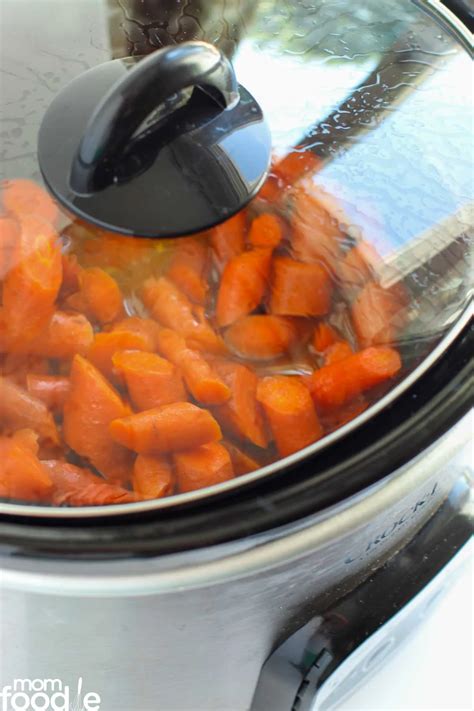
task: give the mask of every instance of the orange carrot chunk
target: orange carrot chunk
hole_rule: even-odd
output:
[[[377,252],[372,244],[366,241],[361,241],[350,249],[339,264],[338,271],[338,276],[343,289],[347,286],[356,287],[360,287],[371,279],[374,269],[381,261],[381,257]]]
[[[81,294],[84,299],[88,313],[101,324],[107,324],[112,322],[118,318],[123,314],[123,298],[117,282],[105,271],[98,267],[92,267],[82,271],[80,275]]]
[[[283,233],[281,220],[277,216],[270,213],[264,213],[255,217],[251,224],[248,239],[249,243],[254,247],[269,248],[276,248],[282,240]]]
[[[346,341],[341,340],[329,346],[324,353],[324,365],[329,365],[340,362],[344,360],[353,354],[353,350],[350,344]]]
[[[183,493],[196,490],[223,482],[233,478],[233,469],[229,453],[223,445],[215,442],[211,442],[192,450],[175,454],[173,458],[175,466],[179,491]]]
[[[254,249],[231,259],[227,264],[222,275],[217,298],[216,311],[216,316],[219,327],[227,326],[254,310],[262,301],[269,277],[271,258],[271,249]]]
[[[230,397],[231,393],[229,388],[200,353],[187,347],[185,339],[177,333],[169,329],[163,329],[158,338],[158,350],[182,372],[186,385],[193,397],[201,403],[208,405],[217,405],[227,401]]]
[[[64,505],[75,506],[92,506],[130,503],[136,500],[133,494],[122,487],[108,483],[90,471],[59,460],[47,460],[42,462],[53,483],[52,504],[60,506]]]
[[[209,412],[187,402],[169,404],[114,420],[110,425],[110,432],[116,442],[141,454],[157,454],[194,448],[206,443],[221,439],[221,432],[218,424]]]
[[[61,411],[70,388],[70,383],[68,377],[41,375],[31,373],[27,375],[27,387],[28,391],[31,395],[44,403],[48,409],[56,411]]]
[[[233,353],[240,357],[255,360],[263,360],[275,358],[289,352],[298,340],[298,328],[291,319],[280,316],[268,315],[251,315],[241,319],[228,328],[225,334],[225,343]]]
[[[352,305],[351,312],[352,321],[359,343],[361,347],[391,343],[395,341],[399,330],[404,324],[406,312],[406,305],[399,295],[389,290],[384,289],[375,282],[369,281],[361,290]]]
[[[229,260],[237,256],[243,252],[245,244],[246,224],[246,219],[245,212],[240,212],[228,220],[212,229],[210,233],[213,253],[213,259],[219,271],[222,272]]]
[[[200,241],[194,238],[180,240],[172,255],[169,267],[167,271],[167,275],[183,292],[189,299],[198,304],[204,304],[206,300],[208,289],[208,260],[207,247]]]
[[[56,204],[44,189],[37,184],[29,180],[23,179],[4,180],[1,185],[1,197],[5,210],[13,214],[19,219],[29,216],[38,217],[52,224],[55,222],[58,216],[58,209]]]
[[[288,257],[281,256],[274,258],[271,285],[270,311],[275,314],[291,316],[319,316],[328,312],[330,308],[332,287],[330,278],[326,268],[319,263],[307,264],[296,261]]]
[[[322,409],[327,409],[341,406],[365,391],[393,377],[401,369],[401,360],[398,352],[391,348],[381,346],[368,348],[352,355],[340,362],[325,366],[319,370],[315,371],[308,379],[308,386],[317,406]]]
[[[156,456],[138,455],[135,461],[132,480],[134,492],[142,499],[155,499],[165,497],[173,493],[174,485],[174,478],[172,469],[170,463],[166,457],[162,456]]]
[[[257,401],[256,396],[258,380],[256,374],[245,365],[228,361],[217,361],[214,365],[217,372],[229,388],[232,394],[230,399],[225,403],[215,408],[214,414],[222,426],[241,439],[247,439],[257,446],[268,447],[268,437],[264,424],[263,416],[260,405]]]
[[[75,254],[62,254],[62,281],[60,293],[60,298],[64,299],[66,297],[80,290],[80,276],[82,269]]]
[[[131,476],[132,460],[130,453],[111,438],[109,431],[109,424],[114,419],[127,416],[130,411],[113,388],[100,372],[87,360],[78,355],[73,358],[71,373],[71,388],[64,405],[63,433],[66,444],[79,454],[89,460],[98,471],[109,479],[115,481],[127,482]]]
[[[60,359],[70,359],[77,353],[82,355],[86,353],[92,344],[94,336],[92,326],[85,316],[81,314],[71,314],[60,311],[55,311],[44,333],[32,342],[30,352],[46,357]]]
[[[303,383],[296,378],[285,376],[273,376],[265,378],[258,384],[257,397],[263,406],[280,456],[285,457],[303,448],[319,439],[323,433],[310,393]]]
[[[33,396],[24,389],[6,378],[0,376],[0,423],[6,431],[13,432],[18,429],[29,428],[35,431],[43,441],[58,444],[59,438],[54,419],[45,404],[39,399]]]
[[[158,335],[161,330],[161,328],[156,320],[134,316],[132,317],[128,317],[117,322],[113,325],[112,332],[123,331],[130,333],[135,333],[146,338],[147,346],[145,350],[152,352],[156,351],[158,347]]]
[[[113,357],[116,352],[127,350],[146,351],[149,344],[148,338],[142,334],[132,331],[120,330],[122,331],[113,331],[96,333],[92,344],[87,354],[90,361],[97,368],[107,377],[113,378],[115,374],[113,362]]]
[[[262,466],[258,462],[232,443],[228,441],[224,441],[223,444],[229,453],[231,460],[235,476],[240,476],[258,469]]]
[[[337,272],[338,265],[342,257],[341,242],[344,236],[340,229],[337,221],[328,208],[326,196],[315,192],[310,193],[300,188],[294,191],[292,229],[292,251],[296,259],[308,263],[321,261],[327,265],[333,272]]]
[[[20,236],[20,230],[18,224],[15,220],[1,216],[0,221],[0,281],[3,280],[13,265],[14,261],[14,253],[17,247]]]
[[[315,328],[312,341],[313,346],[317,353],[322,353],[330,346],[340,340],[340,337],[334,328],[325,322],[320,322]]]
[[[0,498],[9,498],[31,502],[43,502],[49,500],[52,490],[52,483],[47,471],[27,442],[23,441],[17,437],[10,438],[0,437]]]
[[[139,410],[146,410],[166,404],[186,400],[186,392],[180,375],[174,365],[156,354],[131,350],[116,352],[111,359],[115,369],[124,376],[128,391],[133,405]]]

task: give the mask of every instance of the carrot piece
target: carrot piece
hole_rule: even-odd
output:
[[[118,318],[123,314],[123,298],[119,287],[116,281],[105,271],[98,267],[91,267],[82,271],[80,275],[81,294],[84,299],[89,315],[101,324],[107,324],[112,322]]]
[[[297,326],[288,318],[272,315],[251,315],[241,319],[228,328],[225,334],[225,341],[230,350],[240,357],[255,360],[261,360],[272,359],[290,351],[297,341],[299,332]]]
[[[228,361],[216,361],[214,365],[217,372],[229,388],[232,394],[230,399],[225,403],[215,408],[214,413],[217,419],[223,427],[231,432],[237,437],[250,440],[254,444],[261,447],[268,447],[268,438],[260,405],[256,398],[258,379],[255,373],[244,365]]]
[[[10,498],[32,502],[40,502],[49,500],[52,490],[52,483],[47,471],[29,444],[18,437],[7,438],[3,436],[0,440],[0,498]]]
[[[23,179],[4,180],[1,185],[2,191],[2,201],[5,209],[9,212],[15,215],[18,219],[28,217],[26,216],[38,217],[52,224],[56,221],[59,213],[56,203],[41,186],[29,180]]]
[[[149,344],[147,337],[139,333],[132,331],[113,331],[96,333],[91,346],[87,354],[87,356],[91,363],[107,377],[112,378],[117,375],[114,369],[113,358],[114,354],[120,351],[130,350],[131,351],[146,351]]]
[[[325,366],[340,362],[344,360],[353,354],[353,350],[351,346],[347,341],[342,340],[335,343],[328,347],[324,353],[324,364]]]
[[[151,278],[146,281],[143,287],[142,294],[143,302],[153,317],[165,327],[172,328],[185,337],[190,338],[204,348],[212,352],[222,352],[222,342],[213,330],[209,323],[201,318],[197,318],[193,310],[193,305],[174,283],[165,277],[157,279]]]
[[[55,444],[59,444],[59,437],[53,417],[43,402],[30,394],[24,389],[6,378],[0,376],[0,422],[6,430],[14,431],[18,429],[29,428],[37,432],[41,439]]]
[[[288,257],[274,257],[271,284],[270,310],[273,314],[292,316],[321,316],[330,310],[332,286],[330,277],[323,265],[316,263],[304,263],[296,261]]]
[[[183,292],[186,296],[194,302],[200,304],[204,304],[206,300],[208,289],[207,269],[208,263],[207,247],[201,241],[192,238],[180,240],[171,258],[170,265],[167,271],[167,277],[173,281]]]
[[[62,274],[62,263],[58,235],[50,225],[40,219],[33,217],[25,217],[21,222],[21,233],[14,257],[15,265],[11,268],[4,281],[3,290],[3,300],[4,312],[11,351],[32,341],[47,325],[54,311],[54,304],[61,284]]]
[[[117,351],[112,357],[113,367],[124,376],[128,391],[133,405],[139,410],[146,410],[166,404],[186,400],[186,392],[180,375],[174,365],[168,361],[153,353],[134,351]]]
[[[20,237],[20,230],[17,222],[12,219],[4,217],[0,217],[0,281],[3,280],[8,273],[14,262],[14,253],[17,247]]]
[[[54,505],[91,506],[130,503],[137,499],[132,493],[121,487],[107,482],[95,475],[89,470],[81,468],[60,460],[47,460],[42,462],[52,481],[53,485],[52,501]]]
[[[303,383],[296,378],[285,376],[269,376],[260,381],[257,391],[257,398],[262,403],[280,455],[284,457],[296,452],[319,439],[323,433],[310,393]]]
[[[206,443],[221,439],[221,433],[219,425],[209,412],[187,402],[165,405],[125,417],[113,420],[110,425],[110,432],[116,442],[141,454],[157,454],[194,448]]]
[[[24,447],[35,454],[38,454],[40,448],[38,443],[39,438],[38,434],[34,430],[27,428],[21,429],[14,432],[11,438],[14,441],[21,444]]]
[[[223,444],[229,453],[231,460],[235,476],[240,476],[258,469],[262,466],[258,462],[232,443],[228,441],[224,441]]]
[[[262,301],[269,276],[271,260],[271,249],[254,249],[231,259],[227,264],[222,275],[217,298],[216,311],[216,316],[219,326],[227,326],[254,310]]]
[[[220,273],[229,261],[243,252],[245,245],[246,223],[246,216],[244,211],[238,213],[228,220],[212,229],[210,233],[213,253],[213,260]]]
[[[128,317],[117,322],[113,325],[112,330],[113,332],[124,331],[130,333],[135,333],[145,338],[147,342],[147,347],[145,350],[152,352],[156,351],[158,347],[158,335],[162,328],[152,319],[143,318],[134,316],[132,317]]]
[[[233,478],[233,469],[229,453],[223,445],[215,442],[211,442],[192,450],[175,454],[173,458],[176,470],[178,486],[179,491],[183,493],[192,491],[218,484]]]
[[[283,233],[281,220],[275,215],[270,213],[262,213],[252,221],[248,237],[248,241],[253,247],[270,248],[276,248],[282,240]]]
[[[330,346],[340,340],[340,337],[334,328],[325,322],[320,322],[315,328],[312,341],[313,346],[317,353],[322,353]]]
[[[62,283],[60,293],[60,298],[65,298],[80,290],[80,277],[82,270],[75,254],[62,254]]]
[[[45,375],[49,374],[49,364],[47,360],[35,355],[27,354],[7,353],[2,358],[0,368],[0,373],[15,383],[22,386],[26,384],[27,374],[32,373],[40,375]]]
[[[173,493],[174,483],[174,478],[171,466],[167,458],[162,456],[154,456],[138,455],[135,461],[132,479],[134,492],[142,499],[155,499],[165,497]]]
[[[372,278],[374,268],[381,262],[381,258],[372,244],[364,240],[362,240],[347,252],[345,256],[338,266],[338,278],[343,288],[348,285],[352,287],[361,287]]]
[[[46,357],[58,359],[70,359],[77,353],[84,355],[90,347],[93,341],[94,335],[92,327],[86,317],[81,314],[71,314],[60,311],[55,311],[44,333],[31,343],[29,350],[33,353]]]
[[[363,347],[390,343],[395,341],[399,330],[404,324],[406,313],[406,305],[399,295],[390,290],[386,290],[374,282],[370,281],[360,291],[352,305],[351,312],[352,321],[359,343]]]
[[[69,378],[58,376],[38,375],[33,373],[29,373],[26,380],[28,392],[34,397],[43,402],[50,410],[61,411],[70,388]]]
[[[204,405],[218,405],[230,399],[231,391],[200,353],[187,347],[185,339],[177,333],[169,329],[163,329],[158,338],[158,351],[179,368],[183,375],[187,387],[194,398]]]
[[[317,406],[322,409],[334,408],[343,405],[361,393],[393,377],[401,369],[401,361],[399,353],[391,348],[381,346],[377,347],[371,347],[350,356],[343,361],[326,366],[316,371],[308,378],[307,383]]]
[[[127,416],[130,411],[113,388],[100,372],[89,362],[81,356],[76,355],[73,360],[70,378],[71,382],[70,392],[64,404],[63,434],[66,444],[80,455],[88,459],[95,468],[108,479],[125,483],[131,478],[132,458],[129,452],[114,441],[109,434],[109,424],[114,419]]]
[[[293,220],[292,251],[296,259],[305,262],[314,262],[321,261],[327,265],[333,272],[337,272],[337,267],[342,257],[340,241],[344,236],[340,229],[337,221],[328,208],[326,195],[313,192],[309,193],[304,189],[298,189],[294,191],[293,208]]]

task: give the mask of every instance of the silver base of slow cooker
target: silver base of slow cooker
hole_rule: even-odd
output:
[[[94,705],[94,695],[86,698],[99,711],[245,711],[250,709],[264,662],[282,642],[353,590],[414,538],[419,530],[439,511],[456,484],[468,478],[471,464],[471,419],[466,417],[427,450],[371,488],[315,516],[247,540],[169,556],[124,560],[82,561],[6,556],[0,560],[0,645],[4,652],[0,668],[0,690],[33,694],[48,680],[75,694],[81,678],[80,703],[87,693],[100,695],[100,706]]]

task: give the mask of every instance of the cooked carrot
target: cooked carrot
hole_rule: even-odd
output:
[[[263,213],[253,219],[249,232],[248,239],[249,243],[254,247],[269,248],[276,248],[281,241],[283,234],[282,222],[276,215],[269,213]]]
[[[270,376],[260,381],[257,391],[257,398],[262,404],[277,446],[280,456],[285,457],[303,448],[319,439],[323,433],[310,393],[303,383],[294,377],[282,376]]]
[[[324,355],[324,364],[325,366],[340,362],[344,360],[353,354],[353,350],[351,346],[348,341],[342,340],[331,345],[325,350]]]
[[[27,449],[35,454],[38,454],[40,448],[39,441],[39,436],[34,430],[27,428],[24,429],[21,429],[14,432],[11,438],[15,442],[19,443]]]
[[[86,317],[81,314],[66,313],[61,311],[56,311],[52,317],[44,332],[37,337],[27,348],[31,352],[46,357],[57,359],[70,359],[77,353],[85,355],[93,342],[94,335],[92,327]]]
[[[231,394],[227,386],[200,353],[187,347],[185,339],[177,333],[169,329],[163,329],[158,337],[158,350],[182,372],[186,385],[194,398],[204,405],[218,405],[229,399]]]
[[[246,213],[242,211],[210,231],[213,254],[213,259],[219,271],[222,272],[229,260],[237,256],[243,252],[245,244],[246,224]]]
[[[113,367],[124,376],[127,387],[132,403],[137,410],[148,410],[166,404],[186,400],[186,392],[180,375],[174,365],[168,361],[153,353],[128,350],[116,352],[112,357]]]
[[[121,331],[100,332],[95,334],[93,342],[87,354],[87,356],[91,363],[103,373],[107,377],[112,378],[117,374],[114,370],[113,359],[114,354],[120,351],[130,350],[131,351],[146,351],[149,344],[148,337],[134,331],[121,330]]]
[[[269,278],[271,259],[271,249],[254,249],[231,259],[227,264],[222,275],[217,298],[216,311],[216,316],[219,326],[227,326],[253,311],[262,301]]]
[[[111,268],[128,270],[131,265],[136,265],[150,261],[155,254],[160,254],[163,248],[163,241],[154,241],[144,238],[128,237],[109,231],[101,229],[90,223],[77,219],[65,229],[65,235],[71,243],[74,250],[80,253],[81,263],[86,267],[101,267],[105,269]]]
[[[175,466],[179,491],[184,493],[221,483],[233,478],[233,471],[230,456],[224,446],[216,442],[211,442],[189,451],[177,453],[173,457]]]
[[[67,311],[74,311],[87,316],[89,319],[90,313],[86,301],[81,291],[78,291],[71,294],[66,295],[61,304],[61,308]]]
[[[52,224],[55,222],[59,214],[57,205],[43,188],[37,184],[29,180],[23,179],[4,180],[1,185],[1,198],[5,210],[15,215],[18,219],[22,219],[28,216],[37,217],[47,221]]]
[[[151,278],[146,281],[142,290],[142,296],[144,304],[154,318],[165,327],[172,328],[185,337],[189,338],[211,352],[222,352],[222,344],[220,339],[209,324],[196,316],[193,310],[193,306],[186,296],[182,293],[174,283],[165,277],[157,279]]]
[[[112,332],[123,331],[130,333],[136,333],[144,337],[147,342],[147,347],[145,350],[152,352],[156,351],[158,347],[158,335],[161,330],[161,328],[156,320],[134,316],[132,317],[128,317],[117,322],[113,325]]]
[[[82,271],[80,275],[81,295],[83,296],[89,315],[101,324],[107,324],[113,322],[123,314],[123,298],[119,287],[116,281],[105,271],[98,267],[92,267]]]
[[[223,444],[229,453],[231,460],[235,476],[239,476],[259,469],[261,466],[258,462],[232,443],[229,441],[224,441]]]
[[[340,337],[334,328],[325,322],[319,322],[315,328],[312,341],[313,347],[318,353],[322,353],[330,346],[340,340]]]
[[[256,398],[258,379],[255,373],[243,364],[236,363],[229,361],[216,361],[214,366],[218,374],[229,388],[232,394],[230,399],[225,403],[215,408],[213,412],[223,428],[229,431],[239,438],[250,441],[257,446],[268,447],[268,438],[260,405]]]
[[[300,188],[294,191],[292,224],[293,228],[292,239],[292,252],[296,259],[305,262],[315,262],[322,261],[333,272],[337,272],[338,265],[342,257],[341,246],[341,241],[344,237],[336,219],[329,210],[322,194],[320,195],[314,191],[310,194],[307,190]]]
[[[21,233],[14,257],[15,264],[6,276],[3,287],[3,305],[11,351],[29,343],[43,331],[53,314],[55,301],[61,284],[62,274],[62,267],[60,247],[58,235],[50,225],[42,220],[34,217],[26,217],[20,222]]]
[[[110,480],[125,483],[130,479],[132,468],[132,455],[112,439],[109,432],[109,424],[114,419],[127,416],[130,412],[117,393],[105,378],[92,364],[78,354],[73,360],[71,372],[71,389],[64,405],[63,435],[66,444],[83,457],[89,460],[96,469]]]
[[[94,474],[89,470],[75,466],[66,462],[57,460],[48,460],[42,462],[53,483],[52,501],[54,505],[91,506],[130,503],[137,499],[132,493],[119,486],[108,483]]]
[[[49,500],[52,490],[52,483],[47,471],[27,442],[22,441],[17,437],[10,438],[0,437],[0,497],[33,502],[43,502]]]
[[[296,182],[309,172],[314,173],[318,170],[321,164],[321,160],[310,150],[306,150],[296,147],[295,149],[273,165],[269,176],[259,193],[259,197],[271,202],[275,202],[279,199],[289,186],[293,186]]]
[[[189,299],[198,304],[204,304],[206,300],[208,289],[208,258],[207,247],[203,242],[193,238],[179,240],[177,246],[173,252],[167,272],[167,277],[175,283]]]
[[[363,240],[349,250],[338,266],[338,276],[340,285],[344,290],[347,286],[354,287],[359,287],[372,278],[374,268],[381,262],[381,258],[372,244]]]
[[[332,288],[331,280],[326,268],[318,263],[305,263],[296,261],[288,257],[280,256],[273,259],[271,286],[270,309],[273,314],[292,316],[319,316],[327,313],[330,309]]]
[[[406,313],[406,306],[397,293],[384,289],[373,281],[369,281],[358,294],[351,308],[351,318],[359,343],[363,347],[395,342],[399,329],[404,325]]]
[[[18,429],[29,428],[37,432],[41,439],[57,444],[59,440],[57,429],[52,416],[45,404],[22,388],[8,379],[0,376],[0,422],[6,431],[13,432]]]
[[[70,388],[70,383],[68,378],[59,376],[40,375],[29,373],[26,380],[28,392],[34,397],[42,401],[50,410],[57,411],[61,411]]]
[[[20,237],[20,231],[18,223],[12,219],[4,217],[0,217],[0,281],[3,280],[13,265],[14,261],[14,253],[17,247]]]
[[[314,372],[307,381],[309,388],[317,406],[322,409],[334,408],[343,405],[361,393],[393,377],[401,369],[401,360],[398,352],[391,348],[381,346],[377,347],[371,347],[350,356],[343,361],[326,366]]]
[[[80,290],[80,276],[82,269],[75,254],[62,254],[62,281],[60,293],[60,298],[64,299],[68,296]]]
[[[161,498],[169,495],[173,493],[174,485],[174,478],[172,469],[170,463],[166,457],[162,456],[149,456],[139,454],[135,461],[132,480],[134,492],[142,499],[152,499]]]
[[[40,375],[48,375],[50,371],[49,362],[44,358],[35,355],[27,354],[7,353],[2,356],[0,363],[0,374],[19,385],[25,386],[28,373],[34,373]]]
[[[225,341],[230,350],[240,357],[255,360],[263,360],[275,358],[289,352],[297,342],[299,333],[297,325],[288,318],[272,315],[251,315],[241,319],[228,328],[225,334]]]
[[[114,420],[110,423],[110,432],[115,441],[122,445],[142,454],[157,454],[195,448],[203,444],[220,439],[222,435],[218,424],[209,412],[187,402],[169,404]]]

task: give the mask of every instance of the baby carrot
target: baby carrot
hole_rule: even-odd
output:
[[[295,377],[281,376],[270,376],[260,381],[257,391],[257,398],[262,404],[277,446],[280,456],[285,457],[303,448],[319,439],[323,433],[321,425],[319,421],[309,392],[305,385]]]
[[[117,282],[105,271],[98,267],[92,267],[82,271],[79,277],[81,288],[80,292],[86,305],[87,311],[90,316],[101,324],[107,324],[112,322],[118,318],[123,314],[123,298]]]
[[[340,362],[344,360],[353,354],[353,350],[350,344],[346,340],[341,340],[331,345],[325,350],[324,355],[324,364],[325,366]]]
[[[52,224],[56,221],[59,213],[56,204],[44,189],[39,185],[27,179],[13,179],[4,181],[1,183],[1,197],[5,210],[13,214],[19,219],[29,216],[38,217]]]
[[[49,362],[44,358],[30,354],[6,353],[1,357],[0,368],[0,373],[11,381],[19,385],[25,386],[28,373],[34,373],[40,375],[48,375],[50,371]]]
[[[73,360],[70,378],[71,382],[70,392],[64,404],[63,435],[66,444],[81,456],[89,460],[94,467],[109,480],[127,482],[130,478],[132,467],[132,455],[112,439],[109,432],[109,424],[114,419],[127,416],[130,411],[113,388],[100,372],[89,362],[78,354]]]
[[[166,457],[162,456],[149,456],[139,454],[135,461],[132,479],[133,489],[138,497],[144,499],[154,499],[168,496],[173,493],[174,485],[174,478],[172,469],[170,463]]]
[[[217,298],[216,311],[216,316],[219,327],[227,326],[254,310],[261,303],[268,282],[271,260],[271,249],[253,249],[231,259],[227,264],[222,275]]]
[[[251,315],[241,319],[229,327],[225,334],[225,341],[230,350],[240,357],[255,360],[263,360],[275,358],[289,352],[298,340],[298,328],[291,319],[280,316],[270,315]]]
[[[179,491],[184,493],[211,486],[233,478],[233,471],[230,456],[224,446],[216,442],[212,442],[185,452],[176,453],[173,458],[175,466]]]
[[[108,483],[90,471],[59,460],[47,460],[42,462],[53,483],[52,501],[53,505],[90,506],[130,503],[136,500],[133,494],[122,487]]]
[[[55,444],[59,444],[59,437],[53,417],[44,403],[21,387],[8,379],[0,376],[0,422],[6,430],[13,431],[24,428],[29,428],[35,431],[42,439]]]
[[[20,230],[17,222],[12,219],[4,217],[0,217],[0,281],[3,280],[13,265],[14,261],[14,253],[20,237]]]
[[[86,353],[92,344],[94,336],[92,326],[85,316],[81,314],[74,314],[56,311],[49,322],[44,332],[31,343],[28,349],[33,353],[46,357],[58,359],[70,359],[77,353],[82,355]]]
[[[246,224],[246,213],[242,211],[226,221],[211,230],[210,234],[213,253],[213,260],[219,272],[222,272],[229,260],[237,256],[243,252],[245,244]]]
[[[215,408],[214,413],[221,425],[240,438],[249,440],[254,444],[264,448],[268,446],[268,438],[265,428],[261,407],[256,398],[258,379],[254,372],[244,365],[228,361],[215,361],[214,366],[219,375],[229,388],[232,394],[230,399],[225,403]]]
[[[113,359],[114,354],[120,351],[130,350],[131,351],[146,351],[149,344],[148,339],[141,334],[134,331],[121,330],[121,331],[100,332],[95,334],[93,342],[87,354],[87,356],[91,363],[107,377],[112,378],[116,375],[114,370]]]
[[[156,354],[138,351],[128,350],[116,352],[112,357],[113,367],[124,377],[131,400],[137,410],[146,410],[166,404],[186,400],[186,392],[180,375],[174,365]]]
[[[304,189],[299,188],[294,191],[293,203],[292,234],[292,252],[296,259],[305,262],[316,262],[321,261],[327,265],[332,272],[337,272],[337,267],[342,256],[340,241],[345,237],[340,229],[337,221],[328,208],[326,196],[317,194],[313,186],[311,194]]]
[[[340,337],[336,330],[326,322],[319,322],[315,328],[312,340],[313,346],[317,353],[322,353],[330,346],[340,340]]]
[[[187,387],[194,398],[204,405],[218,405],[228,400],[231,394],[227,386],[200,353],[187,347],[185,339],[177,333],[169,329],[163,329],[158,338],[158,350],[182,372]]]
[[[28,392],[34,397],[43,402],[49,410],[57,411],[61,411],[70,388],[70,383],[67,377],[44,375],[40,375],[29,373],[26,380]]]
[[[377,347],[371,347],[350,356],[340,362],[325,366],[312,374],[307,381],[310,391],[317,406],[322,409],[334,408],[343,405],[361,393],[393,377],[401,369],[401,360],[397,351],[391,348],[381,346]]]
[[[406,312],[406,305],[399,297],[399,295],[389,290],[384,289],[373,281],[369,281],[358,294],[351,308],[351,318],[360,346],[364,347],[374,345],[391,343],[395,341],[399,329],[403,326]]]
[[[270,213],[263,213],[253,219],[248,236],[248,241],[253,247],[270,248],[276,248],[282,240],[283,233],[281,220],[275,215]]]
[[[228,441],[224,441],[223,444],[229,453],[231,459],[233,470],[236,477],[259,469],[261,466],[258,462],[248,455],[234,444]]]
[[[330,308],[332,287],[331,280],[326,268],[319,263],[304,263],[296,261],[288,257],[280,256],[273,259],[271,286],[270,309],[273,314],[292,316],[319,316],[328,312]]]
[[[179,240],[177,245],[172,255],[167,273],[167,277],[173,281],[191,301],[200,304],[204,304],[206,300],[208,288],[208,258],[207,247],[203,242],[193,238]]]
[[[47,471],[30,446],[17,437],[10,438],[0,437],[0,497],[35,502],[43,502],[49,500],[52,490],[52,483]]]
[[[110,432],[116,442],[141,454],[157,454],[195,448],[203,444],[221,439],[221,432],[218,424],[209,412],[187,402],[182,402],[165,405],[125,417],[113,420],[110,425]]]
[[[381,258],[372,244],[363,240],[349,250],[338,266],[338,278],[343,289],[348,286],[353,287],[361,287],[371,279],[375,266],[381,262]]]
[[[135,316],[131,317],[128,317],[117,322],[113,325],[112,332],[123,331],[130,333],[135,333],[145,338],[147,343],[146,351],[153,352],[157,350],[158,346],[158,335],[161,330],[161,328],[155,320]]]

